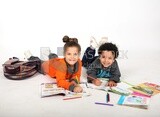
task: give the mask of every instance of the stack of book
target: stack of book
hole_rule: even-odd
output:
[[[130,85],[133,87],[128,88],[132,91],[131,95],[127,96],[120,96],[119,101],[118,99],[118,104],[121,105],[127,106],[140,108],[144,109],[148,109],[148,108],[150,101],[151,96],[155,95],[159,93],[160,93],[160,86],[156,84],[152,83],[144,82],[146,83],[142,83],[134,86],[135,85]]]
[[[152,83],[144,82],[146,83],[142,83],[135,86],[133,86],[130,88],[129,89],[133,91],[133,94],[137,94],[138,96],[138,94],[142,96],[150,97],[159,93],[160,93],[160,86],[156,84]]]

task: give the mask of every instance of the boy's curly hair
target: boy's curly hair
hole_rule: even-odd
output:
[[[119,52],[118,48],[115,44],[111,43],[105,43],[101,45],[98,50],[98,52],[99,56],[102,52],[103,51],[112,51],[113,55],[114,55],[114,59],[115,59],[119,56]]]

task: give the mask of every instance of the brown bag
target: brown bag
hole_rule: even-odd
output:
[[[9,79],[16,80],[21,80],[32,76],[37,73],[37,61],[32,60],[30,61],[19,61],[19,59],[15,57],[11,58],[4,63],[3,66],[4,76]]]

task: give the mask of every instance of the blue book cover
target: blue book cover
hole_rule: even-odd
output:
[[[117,104],[120,105],[124,106],[122,105],[126,106],[135,107],[144,109],[148,109],[149,101],[150,103],[150,98],[149,97],[145,97],[133,95],[126,96],[122,95],[124,96],[120,96],[120,97]]]

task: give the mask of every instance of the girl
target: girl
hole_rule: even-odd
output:
[[[63,42],[67,43],[64,46],[63,50],[64,58],[57,58],[59,57],[55,54],[51,54],[49,55],[49,59],[48,61],[44,61],[41,65],[41,70],[42,70],[44,74],[48,74],[50,77],[55,78],[56,78],[57,82],[57,85],[71,91],[78,93],[82,92],[83,90],[81,86],[79,86],[79,84],[81,73],[82,64],[80,58],[79,60],[81,49],[80,45],[79,45],[77,40],[74,41],[73,39],[72,42],[69,38],[67,41],[66,36],[64,36],[63,41]],[[34,57],[32,55],[29,59],[29,60],[33,60]]]

